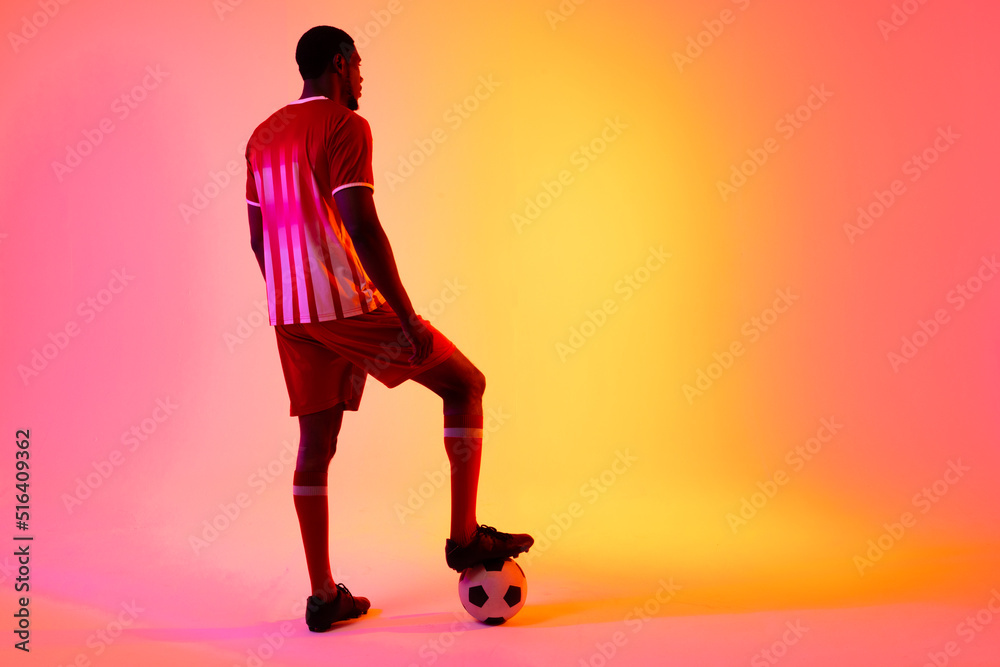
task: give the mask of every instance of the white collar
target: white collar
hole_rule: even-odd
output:
[[[325,99],[329,99],[323,96],[314,96],[312,97],[299,99],[294,101],[290,102],[290,104],[297,104],[306,102],[314,100]]]

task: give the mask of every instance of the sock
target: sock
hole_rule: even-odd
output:
[[[329,549],[329,517],[327,493],[327,471],[303,471],[295,470],[293,477],[293,500],[300,527],[312,592],[325,600],[330,598],[330,590],[334,585],[330,566]]]
[[[461,545],[469,543],[478,525],[476,518],[476,502],[480,469],[483,428],[483,414],[459,415],[445,414],[444,419],[444,442],[451,466],[451,539]]]

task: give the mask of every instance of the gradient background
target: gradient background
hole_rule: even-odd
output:
[[[511,633],[557,631],[565,653],[545,664],[586,662],[591,622],[617,622],[671,579],[683,590],[654,616],[665,617],[936,602],[953,606],[898,643],[914,665],[1000,586],[998,319],[1000,281],[975,281],[1000,248],[994,192],[998,172],[996,7],[990,3],[880,2],[562,2],[438,2],[41,2],[3,3],[0,237],[4,459],[0,474],[7,539],[13,545],[13,433],[32,430],[32,656],[3,646],[3,660],[67,665],[81,653],[96,664],[242,664],[261,624],[291,620],[302,642],[310,639],[295,608],[309,591],[290,489],[298,424],[291,419],[272,330],[258,314],[264,287],[248,243],[243,150],[252,128],[301,92],[293,45],[313,24],[335,24],[354,35],[363,58],[360,109],[374,131],[376,202],[412,302],[487,374],[487,437],[480,494],[479,521],[539,539],[525,566],[532,597],[505,635],[508,664],[536,664]],[[371,378],[359,413],[347,413],[331,475],[331,540],[335,575],[409,630],[367,637],[372,664],[430,664],[416,652],[424,635],[462,613],[441,554],[449,509],[439,399],[413,383],[390,392]],[[144,610],[123,638],[100,653],[88,639],[133,599]],[[708,643],[742,645],[721,664],[743,663],[781,632],[749,629]],[[728,198],[717,185],[771,137],[779,148]],[[898,179],[906,190],[853,242],[844,229]],[[948,319],[911,360],[894,369],[889,358],[941,308]],[[783,470],[787,481],[737,531],[727,517]],[[916,522],[862,573],[855,562],[908,510]],[[843,426],[800,470],[785,457],[816,434],[824,417]],[[754,340],[747,333],[780,290],[799,298]],[[831,93],[790,136],[776,124],[809,100],[813,87]],[[14,611],[14,558],[0,555],[4,618]],[[669,656],[668,643],[647,633],[615,659],[632,664],[649,645]],[[709,367],[735,340],[745,347],[726,369]],[[926,151],[935,161],[914,181],[906,163]],[[701,370],[717,376],[701,396],[685,397]],[[961,658],[969,660],[999,633],[988,626]],[[63,174],[54,166],[82,143],[80,163]],[[573,179],[553,198],[545,191],[564,169]],[[948,127],[959,137],[938,155],[933,142]],[[646,272],[651,247],[671,254],[664,264]],[[132,278],[119,293],[106,292],[117,270]],[[966,283],[976,294],[959,308],[953,290]],[[427,140],[438,127],[447,138],[428,155]],[[882,34],[897,8],[906,23]],[[144,437],[131,449],[125,436],[134,426]],[[968,470],[943,482],[951,462]],[[928,487],[933,505],[914,498]]]

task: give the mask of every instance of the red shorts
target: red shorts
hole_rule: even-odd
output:
[[[296,416],[315,413],[345,402],[345,410],[357,410],[368,373],[391,389],[446,360],[456,348],[454,344],[424,319],[419,318],[433,335],[433,348],[426,361],[416,367],[407,362],[412,350],[402,331],[400,320],[387,303],[376,311],[347,318],[315,323],[275,325],[279,355],[290,399],[290,416]]]

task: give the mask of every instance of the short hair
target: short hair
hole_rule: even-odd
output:
[[[323,74],[336,55],[341,54],[347,61],[356,48],[353,38],[341,29],[329,26],[316,26],[304,33],[297,44],[295,56],[299,71],[304,80],[317,78]]]

